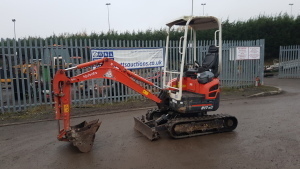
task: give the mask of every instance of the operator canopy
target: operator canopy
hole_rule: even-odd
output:
[[[219,23],[218,19],[212,16],[183,16],[167,24],[166,25],[170,27],[170,28],[175,25],[182,26],[186,25],[187,21],[192,17],[193,19],[190,21],[189,26],[190,26],[195,30],[207,30],[212,29],[219,28]]]

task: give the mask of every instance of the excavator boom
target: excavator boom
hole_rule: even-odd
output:
[[[140,86],[140,81],[141,82],[150,86],[155,86],[153,82],[148,81],[132,72],[113,60],[108,58],[105,58],[81,64],[71,68],[58,70],[53,80],[54,103],[55,111],[55,116],[58,121],[59,132],[58,136],[58,140],[72,142],[74,146],[78,147],[79,150],[83,152],[87,152],[91,149],[96,132],[100,126],[101,122],[98,122],[98,120],[90,122],[83,122],[77,125],[73,126],[70,125],[71,105],[71,84],[92,79],[101,78],[109,79],[117,81],[129,87],[144,96],[158,103],[162,103],[162,100],[141,85]],[[68,77],[66,74],[67,71],[74,69],[80,69],[91,66],[95,66],[96,68],[73,77]],[[63,129],[60,128],[60,121],[64,122],[63,123]]]

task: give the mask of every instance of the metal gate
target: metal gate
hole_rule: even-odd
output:
[[[280,46],[279,65],[279,78],[300,78],[300,46]]]

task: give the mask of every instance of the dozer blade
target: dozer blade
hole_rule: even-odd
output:
[[[149,139],[152,141],[153,140],[155,140],[159,138],[159,134],[157,130],[156,129],[155,125],[155,121],[151,121],[145,122],[145,119],[143,115],[142,118],[136,117],[134,117],[134,123],[135,121],[134,128],[144,135]]]
[[[94,140],[95,138],[95,134],[99,128],[101,124],[101,122],[97,122],[100,120],[98,119],[99,120],[94,120],[88,123],[85,121],[75,126],[72,126],[70,131],[67,134],[67,136],[70,142],[72,142],[74,146],[76,146],[81,152],[85,153],[90,151],[93,145]]]

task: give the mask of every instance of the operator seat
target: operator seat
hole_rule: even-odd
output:
[[[198,82],[202,84],[205,84],[212,81],[214,77],[216,78],[219,76],[218,71],[218,60],[219,62],[218,55],[218,49],[216,46],[212,45],[211,47],[210,45],[208,52],[205,57],[202,64],[203,65],[198,68],[197,78]]]
[[[202,64],[203,65],[198,68],[198,73],[202,73],[206,71],[211,71],[214,75],[214,77],[218,77],[219,76],[218,71],[218,64],[219,60],[218,55],[218,47],[217,47],[213,45],[211,47],[210,45],[208,52],[205,57]]]
[[[210,45],[208,52],[205,57],[203,61],[202,65],[197,68],[185,68],[184,72],[186,77],[197,78],[197,77],[199,74],[200,73],[202,77],[207,77],[208,75],[210,79],[214,78],[212,77],[217,77],[219,76],[218,71],[218,47],[217,47],[213,45],[211,47]],[[212,80],[208,80],[207,80],[208,82]],[[205,82],[200,82],[200,81],[198,82],[203,83]]]

